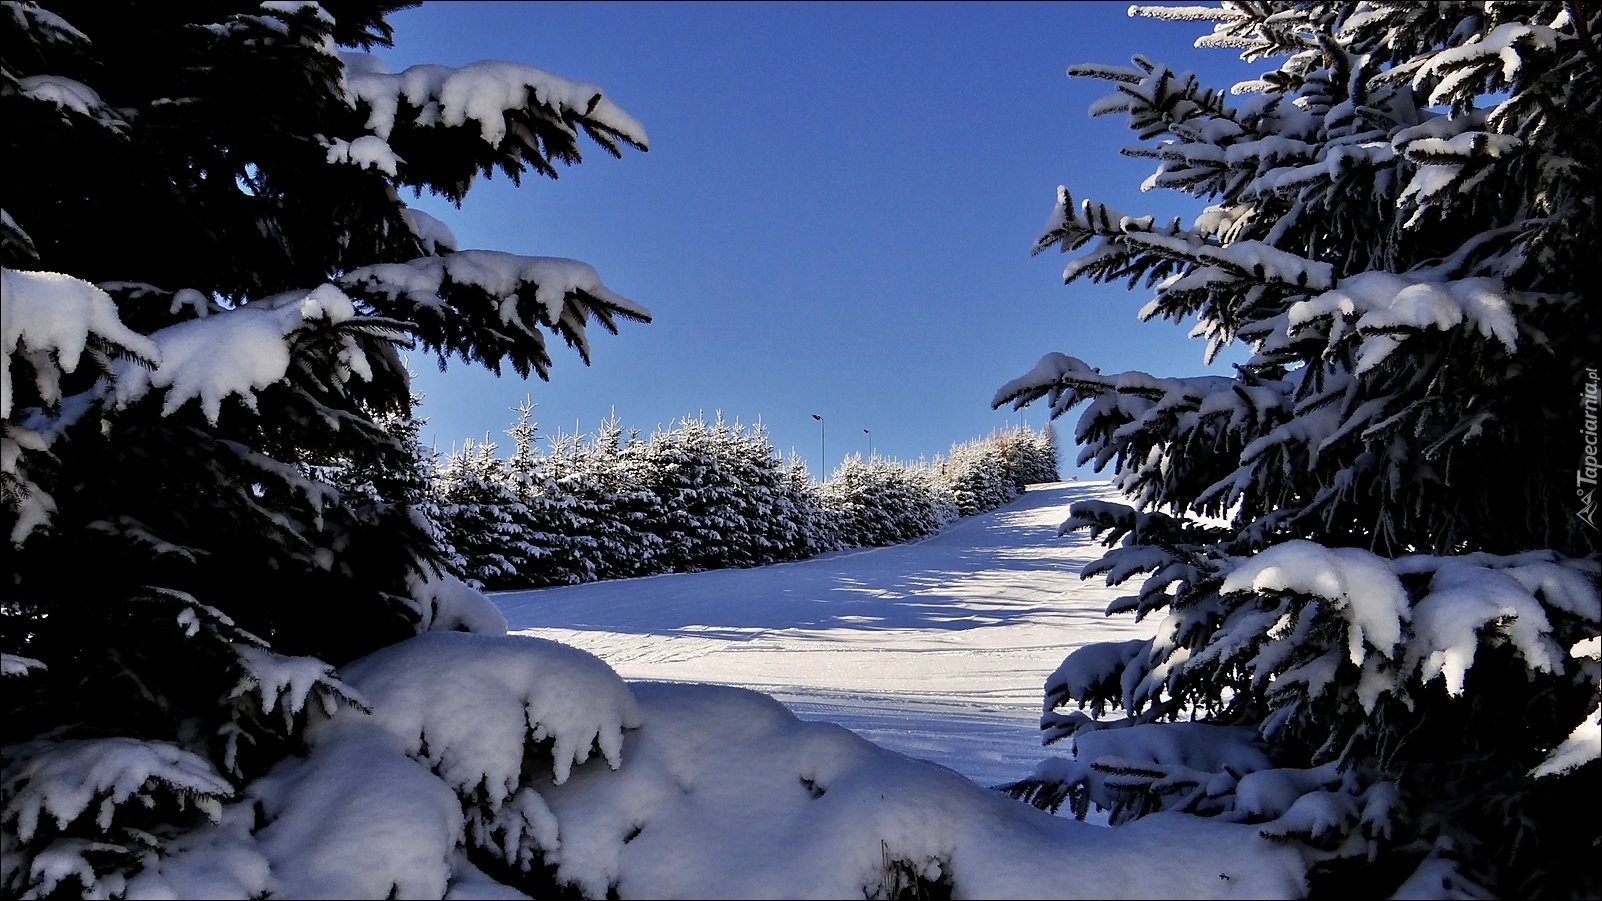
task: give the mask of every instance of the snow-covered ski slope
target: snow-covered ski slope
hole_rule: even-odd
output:
[[[1079,581],[1080,570],[1103,550],[1080,533],[1058,538],[1057,529],[1075,500],[1118,498],[1106,482],[1071,482],[1034,486],[1006,508],[958,521],[931,538],[902,546],[843,552],[771,567],[670,575],[492,595],[514,631],[550,638],[594,652],[629,680],[719,683],[756,689],[778,698],[804,719],[835,721],[890,749],[943,764],[986,786],[1022,778],[1050,751],[1041,747],[1038,727],[1043,683],[1070,649],[1088,642],[1150,636],[1156,624],[1102,615],[1109,601],[1132,588],[1109,589],[1098,579]]]

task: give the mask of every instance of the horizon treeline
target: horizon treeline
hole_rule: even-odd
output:
[[[667,573],[754,566],[803,559],[834,550],[891,545],[930,536],[960,517],[994,509],[1016,498],[1026,485],[1059,479],[1053,428],[1012,427],[953,445],[947,453],[912,463],[876,455],[847,457],[827,480],[816,481],[799,456],[782,457],[763,427],[695,414],[649,433],[624,427],[614,416],[589,435],[538,435],[531,402],[517,407],[508,456],[494,440],[468,440],[443,458],[419,448],[432,496],[428,505],[451,549],[448,568],[474,587],[497,590],[554,586]]]

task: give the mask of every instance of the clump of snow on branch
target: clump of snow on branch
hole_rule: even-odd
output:
[[[1510,641],[1533,671],[1555,672],[1563,668],[1565,653],[1549,636],[1552,627],[1539,601],[1527,587],[1508,574],[1456,562],[1441,567],[1432,578],[1428,593],[1414,609],[1415,640],[1408,657],[1426,681],[1438,675],[1444,678],[1449,695],[1461,695],[1465,679],[1486,631]]]
[[[168,794],[181,803],[189,802],[215,819],[219,810],[219,800],[231,797],[235,790],[204,758],[171,744],[117,737],[68,741],[39,741],[6,747],[7,763],[0,777],[5,799],[0,822],[21,841],[30,841],[42,826],[61,830],[85,815],[92,817],[102,831],[109,828],[118,808],[132,801],[149,807],[157,794]]]
[[[130,363],[119,365],[115,390],[116,402],[125,406],[153,389],[165,389],[162,415],[169,415],[191,400],[197,400],[209,423],[217,423],[223,399],[236,394],[251,410],[256,408],[256,393],[284,379],[291,361],[291,336],[313,323],[336,325],[353,319],[357,314],[351,299],[333,285],[323,285],[309,292],[297,292],[264,299],[215,315],[175,324],[154,332],[149,338],[158,348],[154,370]],[[347,359],[357,376],[370,376],[363,353],[347,338]]]
[[[1543,762],[1531,771],[1531,775],[1538,777],[1563,775],[1595,761],[1602,756],[1602,705],[1590,713],[1547,757]]]
[[[34,671],[46,669],[46,665],[40,661],[23,656],[10,654],[0,654],[0,676],[22,676]]]
[[[420,629],[424,631],[455,631],[486,635],[504,635],[508,629],[505,616],[493,602],[457,577],[448,575],[431,576],[415,575],[409,580],[414,608],[418,616]]]
[[[523,64],[500,61],[481,61],[458,68],[428,64],[411,66],[398,74],[388,73],[382,62],[368,55],[345,53],[346,79],[352,99],[366,105],[370,111],[366,127],[381,139],[387,139],[395,128],[401,101],[422,111],[418,124],[454,126],[475,122],[485,143],[498,146],[507,134],[506,111],[533,103],[552,108],[558,116],[557,124],[571,131],[564,121],[569,114],[580,114],[639,147],[647,147],[648,139],[642,125],[618,107],[595,85],[575,82]]]
[[[373,135],[367,135],[348,142],[342,139],[334,139],[329,145],[326,158],[328,163],[348,163],[363,169],[374,168],[390,176],[397,176],[398,164],[402,161],[384,139]]]
[[[1411,613],[1407,592],[1384,559],[1355,548],[1326,548],[1309,541],[1292,541],[1266,550],[1230,573],[1221,584],[1220,592],[1250,591],[1266,594],[1293,591],[1332,601],[1348,623],[1348,652],[1352,663],[1362,665],[1370,647],[1393,659]]]
[[[113,300],[100,288],[65,274],[0,269],[0,347],[5,354],[4,368],[0,368],[0,416],[11,416],[13,401],[13,360],[24,362],[34,371],[36,389],[46,404],[60,400],[60,373],[74,373],[86,348],[96,339],[148,360],[158,360],[162,355],[157,343],[122,324]]]
[[[22,96],[38,101],[49,103],[91,119],[108,128],[116,130],[125,130],[128,124],[117,112],[109,107],[96,91],[79,81],[56,75],[27,76],[17,80],[17,86]]]
[[[1446,105],[1468,85],[1493,73],[1504,86],[1516,82],[1529,51],[1551,51],[1557,44],[1560,36],[1553,28],[1521,22],[1507,22],[1497,26],[1458,47],[1450,48],[1435,54],[1424,64],[1417,67],[1412,81],[1415,88],[1437,80],[1429,98],[1430,105]]]
[[[1215,812],[1226,803],[1241,777],[1271,767],[1258,736],[1248,729],[1199,723],[1161,724],[1125,724],[1125,728],[1103,729],[1086,718],[1080,721],[1067,746],[1071,756],[1049,758],[1038,764],[1033,775],[1017,784],[1030,787],[1023,794],[1039,807],[1055,810],[1065,805],[1077,819],[1086,819],[1093,809],[1106,811],[1110,823],[1121,826],[1155,810],[1170,809],[1191,812]],[[1116,678],[1119,669],[1110,666],[1104,675]]]
[[[526,284],[535,286],[534,301],[542,306],[545,317],[542,321],[553,325],[561,320],[565,301],[570,294],[581,293],[635,318],[649,319],[649,311],[605,287],[594,267],[572,259],[523,256],[500,251],[466,250],[442,256],[426,257],[404,263],[377,264],[356,270],[345,276],[346,283],[363,285],[392,298],[404,297],[422,310],[436,310],[444,306],[440,293],[447,282],[476,287],[499,299],[498,314],[501,323],[532,332],[533,325],[522,320],[518,313],[519,287]]]
[[[318,711],[325,716],[333,716],[341,701],[357,706],[365,706],[359,694],[338,679],[332,666],[317,658],[284,656],[259,647],[236,645],[235,649],[243,674],[230,697],[239,697],[248,693],[257,695],[262,714],[271,714],[277,709],[288,724],[305,710],[311,700],[318,699]]]
[[[1445,331],[1465,324],[1486,338],[1496,340],[1510,351],[1517,350],[1518,328],[1509,304],[1507,287],[1499,279],[1481,278],[1442,281],[1378,272],[1363,272],[1343,280],[1337,288],[1291,305],[1287,322],[1291,330],[1319,317],[1338,317],[1364,337],[1353,372],[1360,374],[1379,364],[1403,342],[1399,332],[1429,328]]]
[[[455,236],[445,224],[436,218],[419,210],[408,208],[403,213],[407,224],[416,235],[423,241],[425,250],[436,256],[458,250],[458,242]]]
[[[56,501],[29,477],[26,455],[47,453],[57,431],[51,424],[36,417],[16,418],[18,392],[14,379],[31,377],[30,393],[48,408],[63,402],[63,377],[77,372],[86,352],[95,359],[97,368],[108,368],[111,353],[146,361],[159,360],[160,350],[155,342],[124,325],[108,293],[91,284],[60,273],[11,270],[0,268],[0,350],[5,354],[0,369],[0,415],[8,419],[0,429],[0,478],[7,484],[7,500],[17,505],[17,518],[8,537],[14,543],[20,542],[54,515]],[[61,418],[70,421],[84,406],[69,402]]]

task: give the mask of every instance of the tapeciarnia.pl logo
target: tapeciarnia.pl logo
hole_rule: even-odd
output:
[[[1599,396],[1598,371],[1597,367],[1587,367],[1586,380],[1581,396],[1582,418],[1582,459],[1576,474],[1576,494],[1582,506],[1577,517],[1596,530],[1595,515],[1596,511],[1595,492],[1599,472],[1598,453],[1598,422]]]

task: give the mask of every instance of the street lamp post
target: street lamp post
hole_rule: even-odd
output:
[[[868,445],[869,453],[868,457],[870,463],[873,458],[873,447],[872,443],[871,430],[864,428],[863,430],[866,435],[868,435]]]
[[[811,417],[820,422],[820,462],[819,481],[820,483],[826,480],[826,427],[824,419],[821,415],[814,413]]]

